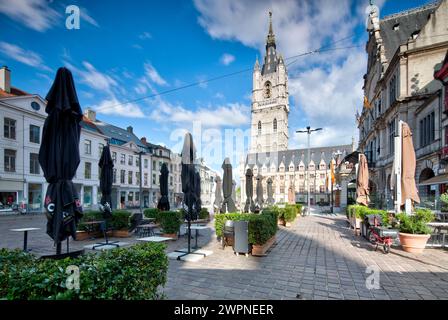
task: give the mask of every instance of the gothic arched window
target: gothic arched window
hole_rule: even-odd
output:
[[[273,124],[273,131],[276,132],[277,132],[277,119],[274,119]]]
[[[261,121],[259,121],[258,124],[258,135],[261,135],[262,129]]]

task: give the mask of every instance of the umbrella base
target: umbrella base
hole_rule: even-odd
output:
[[[181,258],[190,254],[202,255],[202,256],[206,257],[207,255],[207,254],[200,252],[191,251],[185,250],[176,250],[173,252],[183,253],[183,254],[178,256],[177,259],[177,260],[181,260]]]
[[[105,241],[107,242],[103,242],[95,244],[92,248],[92,250],[96,250],[96,248],[97,248],[110,245],[110,246],[114,246],[118,248],[119,246],[119,241],[111,241],[113,242]]]
[[[85,251],[82,249],[83,250],[79,250],[66,253],[51,255],[49,255],[41,256],[41,259],[52,259],[57,260],[64,259],[68,257],[71,258],[75,258],[83,254],[84,254]]]

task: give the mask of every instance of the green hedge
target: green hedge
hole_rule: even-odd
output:
[[[354,205],[349,205],[346,210],[347,210],[347,217],[350,218],[354,216],[359,219],[364,220],[364,219],[367,215],[376,214],[380,215],[382,217],[383,225],[388,225],[390,221],[389,220],[389,216],[387,212],[388,211],[376,209],[371,208],[361,205],[356,204]]]
[[[130,222],[131,212],[123,210],[116,210],[112,212],[112,217],[110,220],[110,226],[115,230],[125,230],[130,228]]]
[[[241,221],[249,221],[249,228],[248,232],[249,242],[251,244],[261,245],[267,242],[270,238],[276,234],[277,230],[277,214],[273,211],[264,211],[260,214],[234,213],[223,214],[219,214],[215,216],[215,228],[217,237],[222,237],[222,231],[226,220]]]
[[[92,226],[88,226],[84,223],[86,222],[93,221],[98,221],[98,220],[102,221],[103,219],[102,213],[99,211],[85,211],[84,213],[83,211],[83,216],[80,221],[77,227],[77,230],[82,231],[92,230]],[[95,228],[99,229],[99,225],[96,225]]]
[[[178,232],[183,221],[183,213],[180,211],[162,211],[164,212],[160,212],[158,216],[158,220],[164,233],[172,234],[174,233],[178,233]]]
[[[168,260],[164,250],[166,245],[158,243],[145,243],[126,248],[119,248],[96,254],[87,254],[74,259],[67,258],[62,260],[44,259],[38,259],[31,254],[15,250],[0,249],[0,299],[19,300],[44,300],[48,299],[83,300],[130,300],[159,299],[163,297],[158,291],[159,287],[165,285],[167,278]],[[79,266],[80,275],[80,288],[71,290],[66,288],[67,277],[66,270],[69,265]]]
[[[208,220],[210,219],[210,214],[207,208],[201,208],[200,212],[199,213],[199,219],[203,219]]]
[[[143,213],[145,218],[152,218],[156,220],[156,222],[158,222],[159,216],[160,211],[156,208],[148,208],[150,209],[145,209]]]

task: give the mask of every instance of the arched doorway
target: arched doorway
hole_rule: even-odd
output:
[[[419,185],[418,188],[419,194],[421,201],[422,202],[426,202],[428,201],[432,203],[434,201],[436,194],[436,190],[434,186],[428,185]],[[435,175],[434,171],[430,168],[426,168],[421,171],[421,172],[418,180],[419,184],[435,176]]]
[[[355,204],[356,202],[356,179],[352,179],[347,185],[347,205]]]

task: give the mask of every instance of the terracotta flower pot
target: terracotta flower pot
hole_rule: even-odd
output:
[[[113,230],[112,235],[114,237],[121,238],[125,238],[130,237],[130,234],[128,230]]]
[[[253,256],[266,256],[266,253],[269,249],[275,242],[276,237],[274,236],[270,238],[267,242],[261,245],[252,245],[252,250],[251,252]]]
[[[399,236],[400,242],[402,247],[404,251],[412,253],[422,253],[430,236],[429,234],[417,234],[401,233],[400,231]]]

